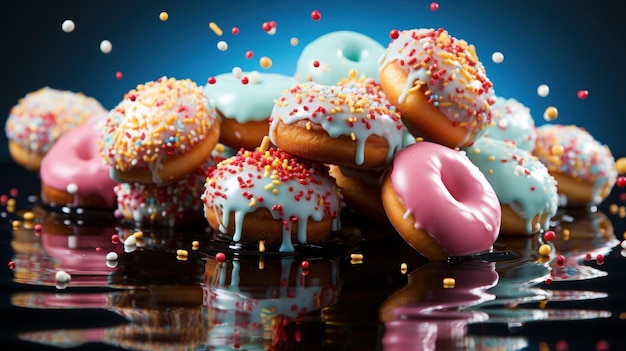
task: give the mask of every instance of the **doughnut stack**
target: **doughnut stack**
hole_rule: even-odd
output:
[[[201,212],[202,205],[201,198],[207,169],[216,162],[214,151],[218,143],[220,129],[216,111],[209,103],[201,88],[191,80],[162,77],[157,80],[140,84],[125,94],[122,101],[110,111],[101,133],[100,142],[100,154],[109,167],[111,178],[119,183],[114,189],[116,193],[119,213],[125,220],[140,225],[153,225],[176,226],[196,222],[202,219]]]

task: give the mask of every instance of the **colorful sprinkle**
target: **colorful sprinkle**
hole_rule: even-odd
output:
[[[547,97],[549,94],[549,90],[550,92],[549,86],[545,84],[542,84],[538,86],[537,90],[537,94],[541,97]]]
[[[297,46],[299,42],[298,38],[297,37],[294,37],[290,38],[290,45],[293,46]]]
[[[555,232],[551,230],[549,230],[544,233],[543,237],[545,241],[549,242],[554,240],[556,236]]]
[[[220,262],[224,262],[226,259],[226,255],[224,253],[220,252],[218,252],[215,256],[216,261]]]
[[[221,28],[214,22],[210,22],[208,25],[211,30],[218,36],[222,36],[223,34],[223,32]]]
[[[543,114],[544,120],[548,121],[552,121],[556,119],[558,116],[558,112],[557,108],[553,106],[548,106],[550,107],[547,107]]]
[[[434,12],[438,10],[439,8],[439,4],[436,2],[431,2],[429,6],[430,10]]]
[[[261,67],[267,69],[271,67],[272,65],[272,61],[269,57],[265,56],[264,56],[260,58],[259,63]]]
[[[502,63],[504,60],[504,55],[500,52],[494,52],[492,55],[492,61],[497,64]]]
[[[443,281],[443,287],[447,289],[450,288],[454,288],[456,283],[455,279],[453,278],[444,278]]]
[[[123,73],[121,71],[117,71],[115,74],[115,78],[118,80],[124,79],[123,78]]]
[[[240,29],[237,27],[232,27],[231,29],[231,33],[234,35],[238,35],[240,33]]]
[[[552,249],[551,249],[550,245],[546,244],[542,244],[541,246],[540,244],[539,251],[538,249],[540,255],[543,256],[547,256],[551,253]]]
[[[319,21],[321,18],[322,17],[320,12],[317,10],[313,10],[311,13],[311,18],[315,21]]]
[[[226,51],[228,49],[228,45],[226,41],[219,41],[217,44],[217,46],[218,50],[222,51]]]
[[[63,22],[61,27],[64,32],[69,33],[74,31],[75,27],[75,23],[71,20],[68,19]]]
[[[102,40],[100,44],[100,51],[105,54],[109,54],[112,50],[112,43],[108,40]]]
[[[163,21],[163,22],[168,20],[169,16],[169,14],[167,12],[163,11],[164,12],[160,12],[159,17],[160,20]]]
[[[400,31],[396,29],[392,29],[389,34],[389,37],[393,40],[397,39],[399,37],[400,33]]]
[[[577,97],[581,100],[585,100],[588,97],[589,93],[587,90],[579,90],[577,93]]]
[[[247,59],[251,59],[254,55],[253,51],[247,51],[245,54],[245,58]]]

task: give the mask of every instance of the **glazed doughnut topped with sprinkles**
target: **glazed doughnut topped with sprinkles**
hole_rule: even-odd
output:
[[[404,103],[408,92],[425,87],[430,103],[435,106],[456,125],[474,129],[491,121],[493,100],[492,93],[493,85],[486,75],[484,67],[477,57],[474,46],[452,36],[445,29],[416,29],[402,31],[396,34],[381,58],[381,69],[386,65],[396,63],[408,74],[407,84],[398,99],[400,104]]]
[[[139,85],[125,94],[124,99],[110,112],[103,131],[101,152],[103,159],[113,167],[114,171],[127,172],[138,170],[151,172],[153,183],[161,183],[178,179],[161,179],[159,172],[165,162],[190,152],[198,144],[203,142],[212,133],[217,122],[216,113],[204,94],[202,88],[189,79],[178,80],[174,78],[163,77],[158,80]],[[199,157],[197,164],[188,166],[193,170],[205,161],[206,157]],[[211,145],[207,145],[207,158],[217,141]]]
[[[344,205],[338,189],[328,175],[328,170],[320,164],[295,157],[279,149],[271,148],[264,151],[260,150],[251,151],[242,149],[235,155],[217,164],[216,169],[210,170],[206,183],[203,198],[206,211],[219,211],[216,216],[220,224],[220,231],[225,232],[231,217],[234,216],[234,228],[233,241],[237,242],[241,240],[244,217],[260,208],[268,209],[274,219],[282,222],[282,237],[281,252],[293,252],[292,231],[297,231],[297,240],[301,243],[307,242],[307,225],[310,220],[319,222],[325,219],[332,220],[332,231],[340,229],[339,214]],[[257,232],[263,228],[256,228]]]

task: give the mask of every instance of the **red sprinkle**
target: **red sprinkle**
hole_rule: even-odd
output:
[[[16,265],[14,261],[9,261],[8,263],[8,267],[10,270],[14,270],[16,267]]]
[[[239,33],[240,31],[238,27],[234,27],[231,29],[231,33],[234,35],[240,34]]]
[[[430,10],[434,12],[438,10],[439,6],[440,5],[436,2],[431,2],[429,8],[430,6]]]
[[[321,13],[317,10],[313,10],[311,13],[311,18],[315,21],[319,21],[321,18]]]
[[[313,60],[313,66],[317,68],[317,67],[321,66],[320,65],[319,61],[315,60],[314,62]]]
[[[583,100],[587,98],[589,94],[590,93],[586,90],[579,90],[577,93],[577,97],[581,100]]]
[[[245,76],[241,78],[242,85],[243,84],[245,85],[249,83],[249,79]]]
[[[549,285],[552,283],[552,279],[550,278],[546,278],[545,282],[548,286]]]
[[[117,71],[115,74],[115,78],[118,80],[121,80],[123,77],[123,73],[121,71]]]
[[[251,59],[254,55],[253,51],[247,51],[245,54],[246,59]]]
[[[305,269],[309,268],[309,262],[305,260],[303,260],[301,264],[301,266],[304,270]]]
[[[543,237],[545,241],[549,242],[555,239],[556,236],[554,232],[555,231],[549,230],[545,232]]]
[[[216,82],[216,78],[214,77],[209,77],[207,81],[210,84],[215,84]]]
[[[389,35],[392,40],[394,40],[398,38],[400,34],[399,30],[395,29],[394,29],[390,31]]]
[[[563,255],[559,255],[556,257],[557,265],[562,266],[563,266],[564,262],[565,259]]]
[[[119,235],[117,234],[113,234],[111,237],[111,242],[114,244],[118,244],[119,242]]]
[[[11,188],[9,193],[11,197],[17,197],[18,193],[18,189],[16,188]]]
[[[626,176],[619,176],[616,181],[616,185],[621,188],[625,186],[626,186]]]
[[[224,262],[226,259],[226,255],[224,253],[220,252],[215,255],[215,259],[219,262]]]

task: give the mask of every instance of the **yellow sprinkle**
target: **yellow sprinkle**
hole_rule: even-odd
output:
[[[351,260],[361,260],[363,259],[363,255],[361,254],[351,254]]]
[[[251,198],[249,204],[248,203],[249,207],[254,207],[256,204],[256,200],[255,198]]]
[[[218,36],[222,36],[223,32],[219,26],[214,22],[210,22],[209,24],[209,28]]]
[[[265,252],[265,247],[264,240],[260,240],[259,243],[259,252]]]
[[[618,159],[617,160],[615,164],[617,171],[621,174],[626,174],[626,157],[622,157]]]
[[[143,236],[143,232],[141,231],[137,231],[133,233],[133,236],[136,238],[142,238]]]
[[[489,156],[488,159],[490,161],[494,161],[495,160],[495,156]]]
[[[270,143],[270,140],[268,136],[264,136],[260,145],[257,149],[259,152],[263,153],[267,151],[269,147]]]
[[[15,231],[15,229],[19,229],[19,228],[21,224],[22,223],[18,220],[14,220],[10,223],[12,224],[12,227]]]
[[[164,11],[159,14],[159,19],[162,21],[167,21],[169,17],[168,13]]]
[[[555,120],[558,116],[558,110],[553,106],[548,106],[544,112],[544,118],[546,121],[550,121]]]
[[[306,123],[306,128],[307,130],[311,130],[311,123],[309,122]]]
[[[295,46],[297,46],[299,42],[298,38],[296,37],[292,37],[290,40],[290,45]]]
[[[356,136],[354,132],[351,132],[350,135],[350,137],[353,141],[356,140]]]
[[[273,194],[278,195],[279,193],[278,189],[273,189],[272,192]]]
[[[192,242],[192,249],[194,250],[198,250],[199,248],[199,241],[195,240],[193,241]]]
[[[260,269],[264,269],[264,256],[260,256],[259,259],[259,263],[258,268]]]
[[[400,270],[402,274],[406,274],[408,269],[408,268],[407,264],[403,262],[400,266]]]
[[[570,232],[568,229],[563,229],[562,232],[562,236],[564,240],[569,240]]]
[[[183,257],[187,257],[188,255],[188,251],[183,249],[180,249],[176,251],[177,255],[178,256]]]
[[[493,169],[489,169],[487,172],[487,174],[493,174],[494,173]]]
[[[456,283],[454,278],[444,278],[443,281],[443,287],[446,288],[454,288]]]
[[[475,148],[474,150],[473,148],[473,153],[475,154],[479,154],[480,153],[480,149],[479,148]]]
[[[266,190],[270,190],[273,189],[274,185],[275,184],[270,183],[264,186],[265,191]]]
[[[550,149],[551,154],[555,156],[560,156],[563,154],[564,150],[563,146],[559,144],[555,144],[557,145],[553,145]]]
[[[271,67],[272,65],[272,61],[269,57],[265,56],[264,56],[260,58],[259,63],[261,67],[267,69]]]
[[[23,216],[22,216],[24,220],[29,221],[33,220],[34,218],[34,214],[32,212],[28,211],[26,212],[24,212]]]
[[[543,256],[548,256],[551,252],[551,247],[547,244],[541,244],[538,250],[540,255]]]
[[[16,200],[12,198],[11,198],[7,200],[7,204],[6,205],[7,207],[11,206],[15,206],[16,202]]]

